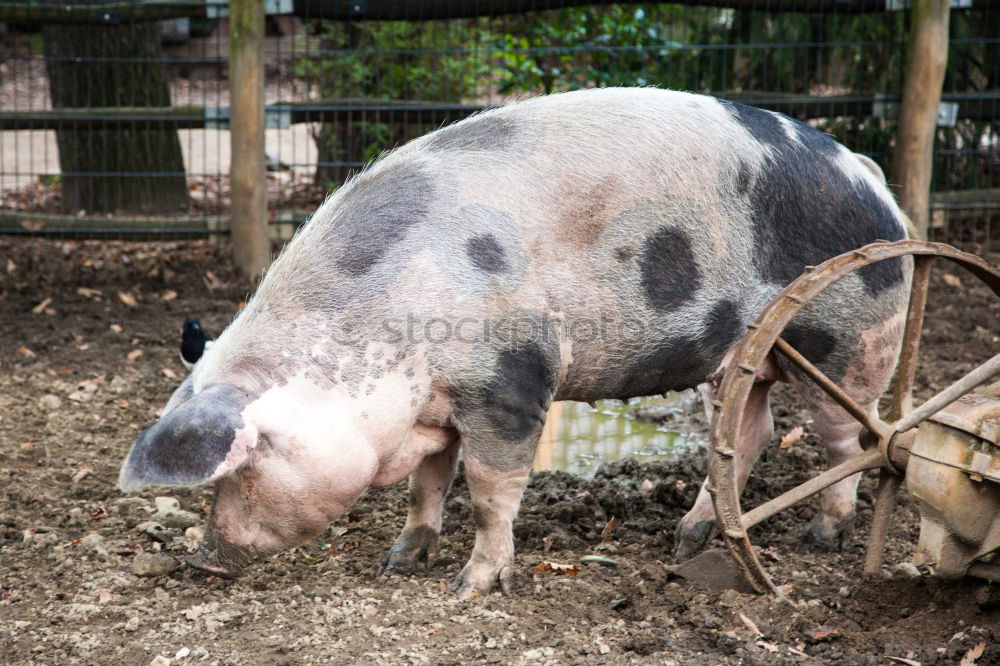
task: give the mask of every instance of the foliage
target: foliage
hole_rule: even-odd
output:
[[[323,99],[362,98],[401,99],[448,102],[459,102],[478,94],[490,70],[482,59],[466,55],[463,51],[474,50],[481,33],[475,21],[429,22],[421,23],[371,21],[350,23],[318,22],[315,26],[320,38],[318,51],[306,52],[294,62],[294,75],[309,83],[311,96]],[[398,122],[389,123],[358,120],[346,126],[324,125],[314,132],[321,163],[317,170],[317,183],[329,187],[343,181],[349,171],[372,159],[386,149],[427,131],[430,127],[408,124],[401,117]]]

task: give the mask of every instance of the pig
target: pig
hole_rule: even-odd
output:
[[[383,560],[382,573],[407,573],[436,554],[444,500],[462,452],[476,537],[469,561],[449,586],[462,599],[511,586],[514,548],[512,528],[549,405],[555,400],[627,399],[706,384],[764,306],[806,267],[873,241],[905,239],[905,219],[877,170],[827,136],[786,116],[706,96],[651,88],[608,88],[549,95],[490,110],[425,135],[382,156],[328,197],[269,268],[251,299],[171,397],[160,420],[138,436],[121,468],[120,487],[214,484],[216,496],[203,543],[189,564],[222,576],[237,576],[255,558],[299,545],[319,534],[367,489],[410,479],[405,527]],[[868,410],[890,380],[899,346],[911,265],[895,258],[846,276],[799,314],[783,336]],[[777,380],[802,386],[832,465],[859,451],[857,422],[780,359],[772,358],[756,374],[736,464],[741,484],[773,430],[767,392]],[[843,539],[853,514],[857,478],[831,486],[803,537],[807,542],[833,546]],[[677,528],[676,556],[689,557],[710,539],[715,517],[705,490]]]

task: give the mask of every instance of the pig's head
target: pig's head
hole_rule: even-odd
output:
[[[377,467],[376,455],[360,440],[351,418],[326,404],[321,406],[288,389],[256,395],[231,384],[214,384],[195,394],[189,379],[174,395],[161,419],[138,437],[123,464],[118,484],[124,491],[146,486],[189,486],[215,483],[216,496],[204,542],[188,563],[217,575],[235,577],[255,557],[297,546],[322,532],[333,518],[341,514],[369,485]]]

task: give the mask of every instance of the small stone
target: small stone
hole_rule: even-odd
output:
[[[112,512],[118,514],[125,514],[143,510],[150,511],[149,501],[139,497],[122,497],[116,499],[111,502]]]
[[[182,647],[175,655],[174,659],[182,659],[186,657],[191,653],[190,649],[186,647]]]
[[[201,517],[192,512],[181,510],[164,513],[154,513],[152,517],[163,523],[164,526],[181,530],[185,530],[201,522]]]
[[[138,616],[133,616],[126,621],[124,625],[124,630],[128,632],[133,632],[138,630],[140,622]]]
[[[910,562],[900,562],[893,567],[893,573],[897,576],[907,578],[918,578],[922,576],[917,566]]]
[[[52,394],[48,394],[41,397],[38,402],[39,406],[46,411],[53,411],[59,409],[62,403],[60,398],[57,396]]]
[[[163,553],[140,553],[133,558],[132,566],[132,570],[136,575],[147,577],[165,575],[171,573],[180,566],[178,561],[172,557]]]
[[[205,527],[201,525],[197,525],[186,529],[184,533],[185,538],[192,541],[200,542],[204,539],[205,533]]]
[[[157,513],[168,513],[174,511],[180,510],[180,503],[176,498],[163,496],[154,498],[154,503]]]
[[[172,662],[170,658],[158,655],[150,662],[149,666],[170,666]]]
[[[109,390],[116,393],[120,393],[128,387],[128,382],[120,376],[116,375],[109,381],[108,386]]]
[[[167,544],[171,543],[177,536],[175,533],[169,531],[160,523],[153,521],[146,521],[137,525],[136,529],[156,541]]]
[[[494,649],[498,647],[496,639],[491,637],[486,640],[484,647],[488,649]]]
[[[105,538],[102,535],[92,532],[81,539],[80,545],[86,549],[94,551],[101,555],[108,555]]]

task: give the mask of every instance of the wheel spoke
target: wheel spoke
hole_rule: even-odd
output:
[[[897,376],[896,384],[889,410],[889,421],[895,421],[906,415],[912,408],[912,395],[928,291],[930,271],[935,258],[931,255],[914,257],[914,270]]]
[[[876,436],[880,436],[891,431],[891,427],[879,419],[876,415],[868,413],[851,397],[782,338],[778,338],[774,346],[794,363],[825,392],[868,430]]]
[[[891,469],[883,468],[880,474],[879,485],[877,489],[874,510],[864,568],[865,573],[874,575],[880,571],[883,559],[885,542],[895,502],[895,494],[902,481],[902,477]]]
[[[972,390],[977,386],[988,381],[994,376],[1000,372],[1000,353],[993,357],[936,395],[896,423],[894,427],[896,432],[904,432],[915,427],[945,407]]]
[[[741,520],[743,527],[748,528],[850,476],[859,472],[884,466],[881,452],[876,447],[853,457],[783,494],[743,514]]]

